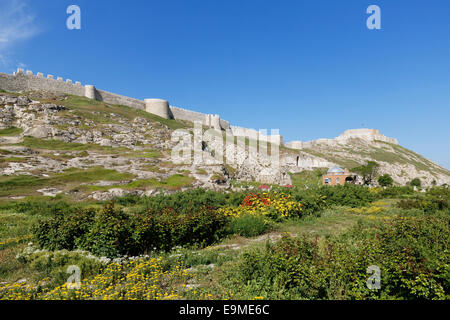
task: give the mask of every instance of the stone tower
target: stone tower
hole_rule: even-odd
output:
[[[89,98],[90,99],[96,99],[95,91],[95,87],[92,85],[86,85],[85,88],[85,97]]]
[[[157,115],[163,118],[168,119],[170,118],[170,112],[169,105],[168,101],[160,99],[145,99],[145,104],[146,108],[145,110],[150,113]]]
[[[211,115],[211,127],[217,130],[221,130],[220,119],[219,115]]]

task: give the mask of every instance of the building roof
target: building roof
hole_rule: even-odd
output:
[[[328,173],[344,173],[344,170],[341,168],[337,166],[335,166],[331,168],[328,171]]]

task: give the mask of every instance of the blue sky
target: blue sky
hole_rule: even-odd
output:
[[[335,137],[347,129],[364,127],[378,129],[387,136],[398,138],[400,144],[450,168],[449,134],[450,104],[450,0],[335,1],[315,0],[175,0],[142,1],[64,0],[0,0],[0,72],[11,72],[18,67],[92,84],[101,89],[137,98],[165,98],[173,105],[207,113],[216,113],[233,124],[258,129],[279,129],[286,141]],[[66,8],[72,4],[80,5],[82,30],[66,29]],[[369,30],[366,26],[366,8],[373,3],[381,8],[381,30]]]

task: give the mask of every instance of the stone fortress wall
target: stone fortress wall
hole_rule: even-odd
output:
[[[144,101],[116,94],[98,89],[92,85],[87,85],[83,86],[80,81],[73,83],[71,79],[64,80],[60,77],[55,78],[52,74],[45,77],[41,72],[34,75],[32,71],[25,71],[20,68],[10,76],[10,74],[0,73],[0,88],[5,90],[14,92],[39,90],[81,96],[113,104],[122,105],[146,111],[164,118],[182,120],[193,122],[201,122],[202,125],[220,130],[226,130],[227,132],[236,136],[246,135],[249,133],[248,129],[236,127],[233,129],[228,121],[221,119],[219,115],[206,114],[169,105],[168,101],[160,99],[145,99]],[[280,135],[278,140],[283,141]]]
[[[283,138],[280,134],[276,134],[268,135],[267,132],[263,132],[262,130],[258,131],[254,129],[250,129],[236,126],[230,126],[229,130],[229,134],[236,136],[248,137],[252,139],[258,140],[260,139],[268,142],[269,143],[273,143],[281,145],[285,144],[284,143]]]
[[[83,86],[80,82],[74,82],[69,79],[64,80],[60,77],[55,77],[48,74],[46,78],[41,72],[34,75],[32,71],[26,71],[19,69],[12,74],[0,73],[0,88],[5,90],[14,92],[39,90],[81,96],[113,104],[122,105],[146,111],[164,118],[182,120],[193,122],[200,122],[205,126],[220,130],[225,130],[228,134],[266,140],[298,150],[311,147],[317,144],[329,144],[334,145],[340,143],[345,143],[348,139],[359,138],[369,141],[379,140],[395,144],[399,144],[396,139],[386,137],[377,130],[373,129],[355,129],[346,131],[335,139],[320,139],[308,142],[294,141],[284,144],[283,137],[279,134],[267,135],[262,132],[251,129],[235,126],[231,126],[229,122],[223,119],[218,115],[206,114],[185,109],[174,106],[170,106],[168,101],[160,99],[145,99],[144,101],[112,93],[95,88],[92,84]]]
[[[346,130],[344,133],[333,139],[319,139],[311,141],[304,142],[300,141],[293,141],[285,144],[287,147],[300,150],[310,148],[316,145],[324,144],[331,145],[337,145],[340,143],[345,143],[351,139],[357,138],[365,140],[369,142],[374,141],[381,141],[398,145],[397,139],[393,138],[386,137],[385,135],[381,134],[379,130],[375,129],[367,129],[363,128],[361,129],[356,129]]]
[[[140,100],[116,94],[95,88],[92,84],[83,86],[80,81],[73,83],[71,79],[64,80],[60,77],[55,78],[52,74],[45,77],[43,73],[37,73],[35,76],[32,71],[26,71],[20,68],[13,74],[0,73],[0,88],[5,90],[14,92],[27,91],[37,91],[37,90],[81,96],[113,104],[122,105],[134,108],[148,111],[162,117],[194,122],[199,121],[204,125],[224,130],[230,129],[230,125],[228,121],[220,119],[219,115],[215,115],[205,114],[168,105],[167,101],[159,99],[152,99]]]
[[[24,71],[23,69],[19,69],[13,75],[0,73],[0,87],[5,90],[16,92],[28,90],[35,90],[50,91],[60,93],[65,93],[80,96],[85,96],[85,89],[79,81],[74,83],[69,78],[65,81],[60,77],[55,78],[52,74],[46,77],[41,73],[33,75],[32,71]]]

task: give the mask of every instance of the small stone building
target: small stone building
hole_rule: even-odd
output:
[[[352,184],[356,183],[357,179],[357,175],[341,168],[337,166],[333,166],[335,167],[330,168],[327,173],[322,176],[322,181],[323,185],[332,185],[330,186],[339,185],[343,185],[346,183],[352,183]]]

